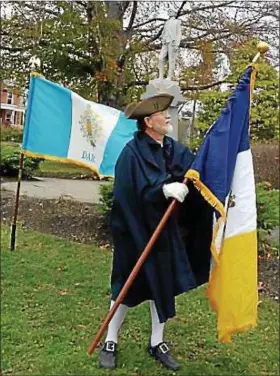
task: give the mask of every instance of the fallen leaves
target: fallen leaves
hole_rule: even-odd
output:
[[[69,295],[70,294],[68,290],[67,289],[63,289],[61,290],[57,290],[57,293],[62,296]]]

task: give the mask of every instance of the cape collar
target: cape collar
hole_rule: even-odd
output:
[[[139,152],[144,159],[158,169],[160,169],[160,168],[155,159],[152,152],[151,153],[151,148],[160,148],[161,146],[158,142],[153,139],[144,132],[140,131],[139,131],[135,133],[135,141]],[[172,139],[169,137],[165,136],[163,140],[163,150],[166,155],[168,155],[172,146]]]

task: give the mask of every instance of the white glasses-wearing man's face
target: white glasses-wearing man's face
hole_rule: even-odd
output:
[[[148,117],[146,117],[147,121],[146,123],[148,128],[152,129],[152,130],[158,134],[163,136],[172,131],[172,126],[170,122],[171,118],[170,114],[168,110],[164,110],[166,111],[157,112],[153,114]]]

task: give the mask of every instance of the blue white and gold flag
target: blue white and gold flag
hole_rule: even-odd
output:
[[[24,155],[78,164],[82,166],[88,167],[97,173],[104,176],[113,176],[116,161],[125,144],[133,137],[136,127],[136,121],[126,119],[123,112],[107,106],[86,100],[68,89],[37,75],[32,75],[30,81],[30,88],[27,107],[22,150]]]
[[[209,130],[199,151],[190,169],[186,175],[209,203],[215,208],[213,236],[211,248],[212,258],[210,277],[207,290],[207,294],[212,307],[217,313],[217,328],[219,341],[230,342],[232,333],[242,332],[256,326],[258,297],[257,290],[257,246],[255,186],[252,157],[249,140],[249,122],[251,95],[256,71],[255,66],[249,66],[241,78],[234,92],[229,99],[221,115]]]

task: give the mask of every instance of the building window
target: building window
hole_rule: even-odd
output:
[[[10,92],[8,92],[7,99],[7,104],[12,104],[13,100],[13,94]]]
[[[6,123],[7,125],[11,125],[11,114],[12,116],[11,112],[7,112],[6,115]]]

